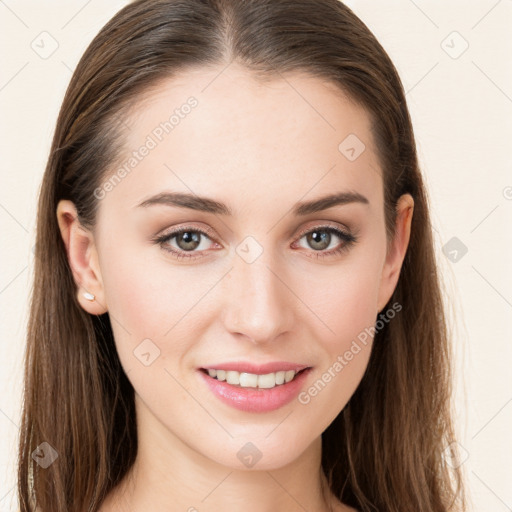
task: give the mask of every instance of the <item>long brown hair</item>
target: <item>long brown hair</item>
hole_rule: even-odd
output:
[[[27,335],[24,400],[20,433],[18,487],[21,511],[64,512],[96,511],[108,493],[122,480],[137,456],[134,391],[118,360],[108,313],[94,317],[79,307],[75,284],[57,222],[56,209],[59,199],[73,200],[83,226],[94,227],[97,202],[94,192],[120,153],[123,115],[150,87],[184,69],[237,61],[260,79],[272,79],[290,71],[303,71],[334,83],[368,112],[381,166],[384,189],[386,230],[388,245],[394,236],[397,199],[406,192],[415,200],[410,241],[395,291],[388,304],[402,304],[402,311],[377,332],[366,374],[347,405],[322,435],[322,466],[334,494],[343,502],[362,511],[439,512],[465,508],[461,471],[444,456],[455,439],[451,416],[451,353],[434,250],[427,195],[419,168],[413,131],[402,83],[388,55],[364,23],[338,0],[137,0],[120,10],[91,42],[75,70],[60,111],[39,197],[34,278]],[[33,452],[53,448],[54,463],[43,469]]]

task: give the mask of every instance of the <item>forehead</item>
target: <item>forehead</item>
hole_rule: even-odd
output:
[[[278,201],[295,203],[306,195],[306,199],[336,191],[355,190],[377,204],[382,201],[381,174],[371,132],[370,118],[364,110],[330,82],[302,73],[278,75],[273,80],[259,81],[248,71],[232,63],[226,67],[195,68],[158,82],[132,106],[126,119],[124,152],[117,168],[124,164],[128,174],[109,196],[111,200],[122,201],[132,208],[148,195],[170,189],[218,198],[231,205],[235,211],[248,204],[246,200],[260,198],[262,205]]]

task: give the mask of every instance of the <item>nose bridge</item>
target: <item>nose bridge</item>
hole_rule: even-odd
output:
[[[225,302],[225,310],[224,319],[226,327],[230,332],[243,334],[248,337],[254,342],[265,342],[270,341],[291,327],[293,319],[292,302],[293,296],[284,283],[286,282],[282,267],[274,256],[273,250],[267,249],[263,250],[262,246],[249,237],[237,247],[231,270],[226,277]]]

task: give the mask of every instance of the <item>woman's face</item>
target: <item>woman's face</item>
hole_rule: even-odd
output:
[[[377,312],[389,300],[397,281],[404,250],[387,258],[381,172],[366,113],[330,85],[317,78],[294,74],[261,85],[247,72],[233,64],[223,71],[221,67],[190,71],[163,82],[133,109],[124,126],[124,154],[94,195],[100,201],[91,262],[97,281],[89,279],[86,286],[97,298],[96,305],[81,300],[87,310],[101,304],[108,310],[121,363],[135,390],[139,425],[145,424],[166,451],[168,439],[214,461],[230,467],[268,469],[286,465],[309,447],[343,409],[358,385],[368,364]],[[239,368],[244,386],[227,384],[206,375],[205,369],[229,370],[228,378],[236,383]],[[292,368],[310,368],[288,383],[278,384]],[[351,193],[347,201],[318,201],[323,198]]]

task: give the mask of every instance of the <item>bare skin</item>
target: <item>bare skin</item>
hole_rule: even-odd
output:
[[[399,199],[396,236],[388,252],[386,243],[382,178],[366,112],[339,92],[334,86],[307,75],[288,75],[263,85],[233,63],[221,73],[222,67],[192,70],[163,82],[131,111],[125,136],[126,162],[135,151],[146,154],[114,187],[102,187],[96,228],[90,232],[79,225],[73,203],[61,200],[56,213],[77,284],[79,305],[93,316],[109,311],[120,361],[135,389],[139,449],[135,465],[121,485],[110,493],[100,512],[190,511],[354,511],[331,494],[322,492],[321,434],[342,410],[358,386],[368,362],[373,340],[371,336],[339,371],[332,371],[336,359],[351,350],[358,335],[373,324],[395,289],[409,240],[414,201],[409,194]],[[303,389],[310,401],[295,400],[274,411],[261,413],[241,411],[223,403],[205,385],[198,369],[220,361],[292,361],[312,367]],[[161,204],[139,208],[140,203],[164,191],[190,193],[225,203],[232,211],[232,216]],[[300,216],[292,211],[296,204],[344,191],[360,193],[368,202],[350,202]],[[193,95],[198,104],[158,141],[154,130]],[[176,236],[158,244],[152,239],[179,227],[186,227],[201,242],[192,249]],[[248,469],[236,455],[250,441],[263,456]],[[133,352],[147,339],[154,361],[146,366]],[[331,379],[318,394],[306,392],[331,368]],[[365,145],[348,152],[340,145],[351,133]],[[333,227],[358,236],[355,243],[349,244],[324,226]],[[237,248],[247,248],[259,257],[250,263]],[[150,135],[158,142],[149,151],[139,151]],[[326,244],[306,234],[312,231],[325,235]],[[84,291],[96,295],[93,301],[84,298]]]

